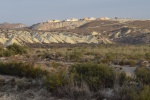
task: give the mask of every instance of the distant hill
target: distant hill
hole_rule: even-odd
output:
[[[5,22],[6,23],[1,23],[0,26],[0,28],[5,29],[9,29],[22,28],[27,26],[27,25],[20,23],[13,23],[13,24]]]

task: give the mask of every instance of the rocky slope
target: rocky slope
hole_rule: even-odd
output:
[[[73,29],[80,26],[85,24],[86,23],[90,22],[91,21],[82,20],[80,21],[69,21],[55,22],[45,22],[32,25],[30,28],[34,30],[50,30],[59,28],[72,29]]]
[[[10,45],[14,43],[20,44],[31,43],[68,43],[72,44],[81,43],[112,43],[109,39],[104,37],[100,35],[82,35],[74,33],[69,33],[65,32],[61,33],[57,32],[48,32],[32,31],[28,31],[6,30],[2,30],[1,28],[0,33],[0,43],[6,45]]]
[[[124,27],[122,28],[111,32],[113,33],[109,34],[109,37],[114,41],[119,43],[132,44],[149,44],[150,42],[150,31],[147,29],[132,28],[126,27]]]
[[[46,44],[53,43],[71,43],[69,44],[90,43],[100,44],[103,43],[105,44],[110,43],[108,44],[113,43],[134,44],[150,44],[150,31],[149,27],[150,25],[150,21],[141,21],[137,20],[133,21],[124,21],[126,22],[110,20],[104,21],[105,20],[86,21],[82,20],[84,21],[66,22],[47,22],[43,24],[42,23],[35,25],[34,25],[27,29],[28,28],[20,29],[0,29],[0,43],[3,45],[10,45],[14,43],[21,44],[28,44],[41,43],[39,44],[48,43]]]

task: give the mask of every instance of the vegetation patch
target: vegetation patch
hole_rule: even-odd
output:
[[[17,62],[7,63],[0,62],[0,74],[7,75],[17,76],[22,77],[33,78],[37,78],[43,75],[44,74],[46,74],[46,71],[44,71],[40,68],[38,67],[34,67],[33,64],[29,64],[21,63]]]
[[[7,57],[14,55],[21,54],[26,54],[28,52],[28,48],[24,46],[21,46],[17,44],[13,44],[11,45],[6,47],[6,49],[2,48],[0,48],[0,57],[4,57],[2,56]]]

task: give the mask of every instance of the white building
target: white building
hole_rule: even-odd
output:
[[[102,18],[98,18],[98,20],[110,20],[110,18],[106,17],[100,17]]]
[[[64,20],[66,21],[78,21],[78,19],[76,18],[73,18],[69,19]]]
[[[87,20],[96,20],[96,18],[92,17],[91,17]]]
[[[76,18],[72,18],[71,21],[78,21],[78,19]]]
[[[71,21],[71,19],[67,19],[64,21]]]

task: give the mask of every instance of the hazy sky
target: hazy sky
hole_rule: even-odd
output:
[[[0,0],[0,23],[6,22],[15,23],[24,23],[29,25],[40,22],[46,21],[50,19],[65,19],[74,17],[78,18],[89,17],[101,17],[105,16],[109,17],[114,18],[115,16],[123,18],[131,18],[146,19],[150,19],[150,0]]]

